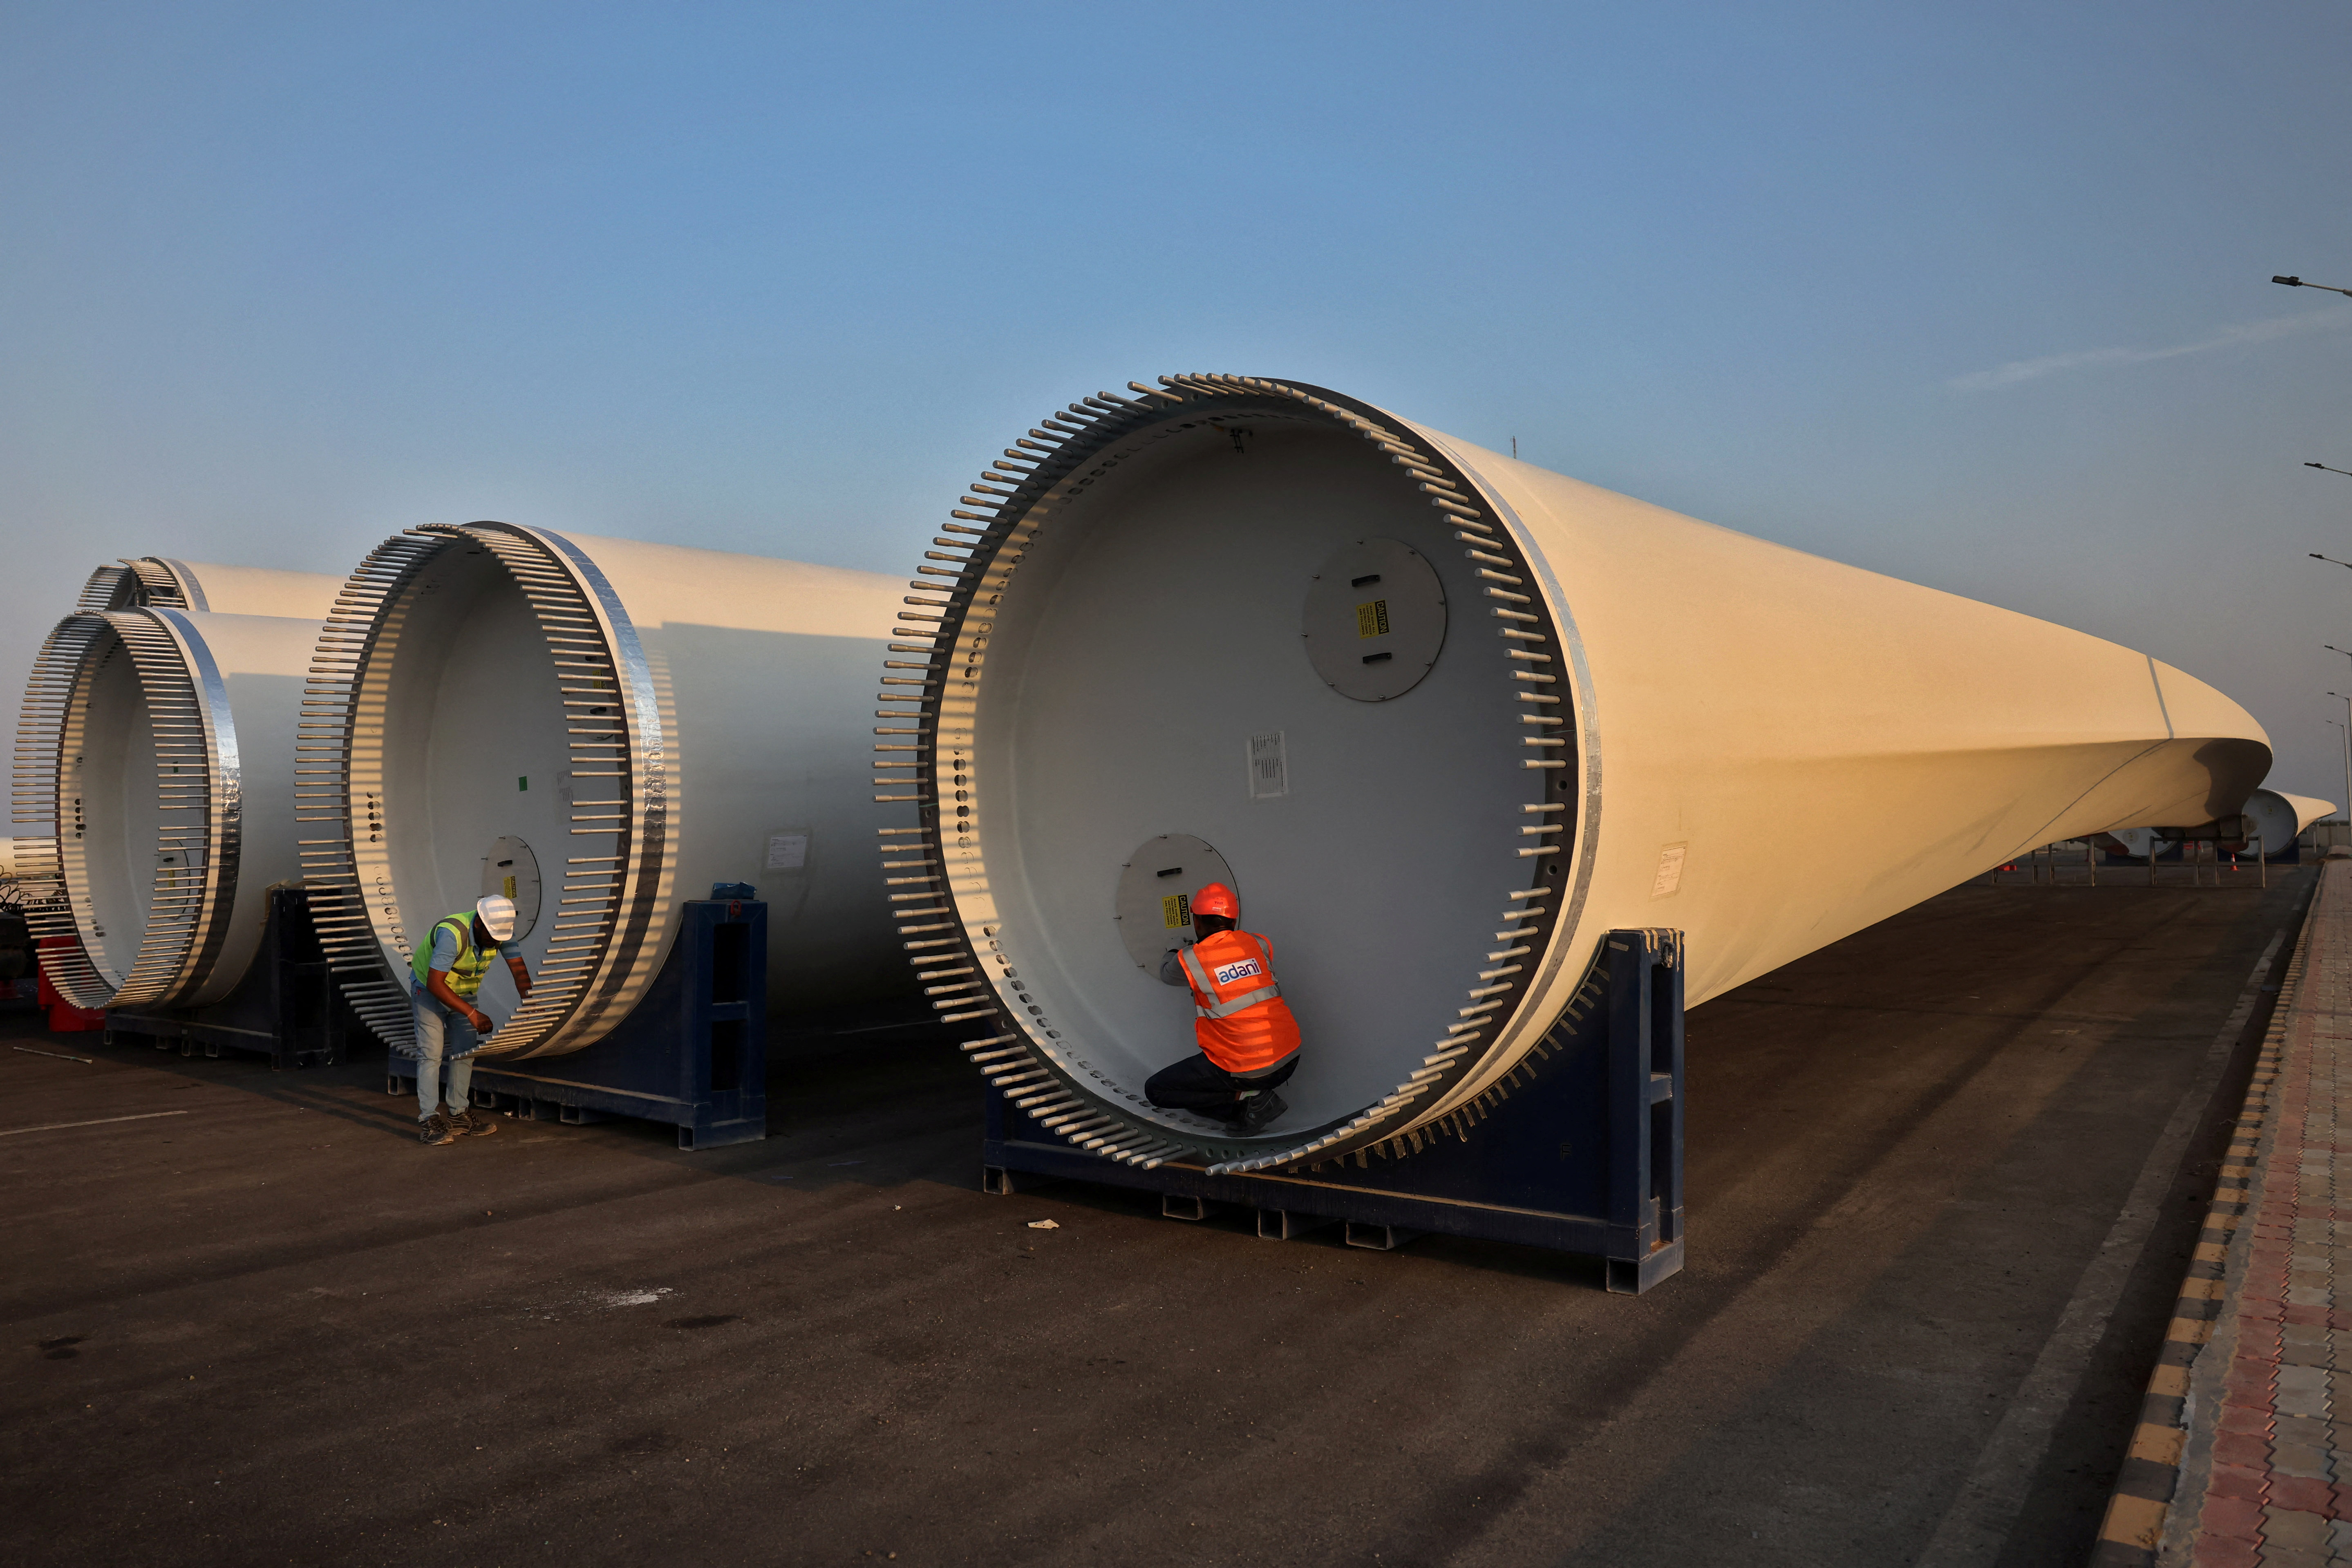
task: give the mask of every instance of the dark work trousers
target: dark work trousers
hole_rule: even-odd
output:
[[[1156,1107],[1201,1111],[1217,1118],[1231,1119],[1240,1115],[1239,1094],[1244,1089],[1272,1089],[1288,1079],[1297,1065],[1298,1053],[1294,1051],[1289,1058],[1260,1076],[1238,1077],[1216,1066],[1204,1053],[1196,1053],[1154,1074],[1146,1084],[1146,1098]]]

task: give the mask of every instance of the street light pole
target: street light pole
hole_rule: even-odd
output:
[[[2311,287],[2352,297],[2352,289],[2335,286],[2309,283],[2296,276],[2274,276],[2270,279],[2275,284],[2292,287]]]
[[[2345,809],[2347,822],[2352,822],[2352,698],[2344,698],[2339,694],[2331,691],[2329,695],[2337,696],[2346,701],[2347,719],[2341,727],[2344,736],[2344,746],[2346,796]],[[2331,725],[2337,722],[2330,719]]]
[[[2331,719],[2325,721],[2341,731],[2346,759],[2347,787],[2347,803],[2346,813],[2347,823],[2352,823],[2352,728]]]
[[[2303,466],[2348,477],[2352,477],[2352,470],[2348,470],[2333,468],[2323,463],[2306,461]]]

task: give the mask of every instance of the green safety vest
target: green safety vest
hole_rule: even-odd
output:
[[[499,955],[500,950],[496,944],[485,950],[476,950],[469,935],[475,914],[470,911],[448,916],[436,922],[426,941],[416,949],[412,959],[412,969],[417,986],[429,990],[429,968],[435,934],[446,926],[454,931],[458,952],[448,973],[448,987],[461,998],[471,999],[478,994],[482,980],[492,960]]]

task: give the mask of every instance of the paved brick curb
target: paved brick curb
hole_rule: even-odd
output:
[[[2264,1564],[2284,1568],[2352,1561],[2352,1426],[2332,1422],[2338,1404],[2352,1422],[2352,1293],[2336,1300],[2337,1264],[2352,1291],[2352,1128],[2339,1148],[2336,1105],[2352,1089],[2352,861],[2326,861],[2287,969],[2228,1152],[2092,1562],[2098,1568]],[[2335,1193],[2340,1166],[2348,1201],[2339,1221]]]

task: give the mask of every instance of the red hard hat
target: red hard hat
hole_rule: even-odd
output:
[[[1193,913],[1233,919],[1238,919],[1238,900],[1233,890],[1223,883],[1211,883],[1202,888],[1192,897],[1190,907]]]

